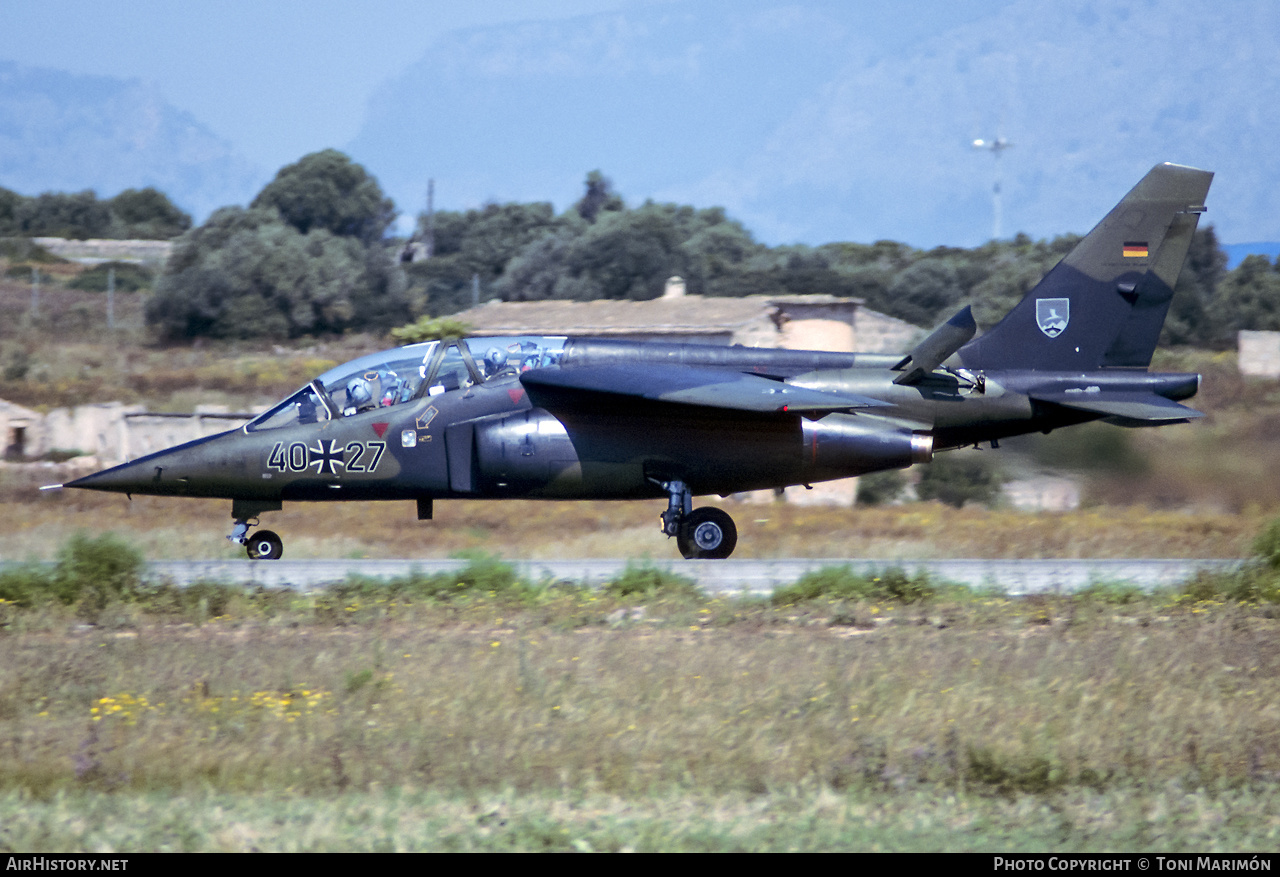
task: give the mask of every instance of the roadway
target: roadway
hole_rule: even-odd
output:
[[[873,574],[895,567],[914,575],[924,573],[936,580],[964,584],[974,588],[993,588],[1010,595],[1074,592],[1095,583],[1124,582],[1148,590],[1179,585],[1202,571],[1220,571],[1238,567],[1244,561],[1215,559],[967,559],[919,560],[830,559],[714,560],[695,561],[664,559],[642,561],[646,565],[689,577],[710,594],[768,594],[778,587],[793,583],[807,572],[831,566],[849,565],[858,573]],[[200,581],[307,590],[342,581],[352,574],[380,580],[403,576],[415,571],[426,575],[463,569],[469,560],[409,560],[334,559],[261,561],[235,560],[197,561],[155,561],[148,564],[148,578],[184,585]],[[620,559],[507,561],[522,577],[534,581],[568,581],[597,587],[618,576],[631,561]]]

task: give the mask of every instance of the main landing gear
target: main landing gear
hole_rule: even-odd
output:
[[[692,509],[692,496],[686,484],[681,481],[662,482],[662,488],[668,492],[669,500],[668,508],[661,516],[663,531],[669,537],[674,536],[682,556],[687,559],[721,559],[729,557],[736,546],[737,538],[736,526],[728,513],[713,507]]]
[[[255,560],[278,560],[283,554],[283,544],[280,536],[272,530],[259,530],[251,535],[248,532],[251,526],[258,526],[258,513],[265,511],[280,510],[281,503],[261,502],[257,503],[234,500],[232,513],[234,521],[233,531],[226,537],[229,541],[245,546],[249,558]]]

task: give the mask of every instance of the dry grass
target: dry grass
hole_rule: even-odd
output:
[[[133,623],[131,629],[62,629],[35,616],[19,625],[50,630],[0,636],[0,786],[46,796],[58,790],[332,792],[404,785],[456,792],[579,790],[629,796],[684,790],[708,794],[761,794],[796,786],[902,791],[924,785],[975,792],[1046,793],[1070,787],[1103,789],[1180,783],[1189,788],[1269,787],[1280,781],[1280,655],[1277,621],[1248,607],[1205,604],[1176,608],[1147,603],[1127,608],[1077,601],[984,601],[909,608],[887,604],[841,605],[839,624],[817,604],[797,612],[731,602],[649,601],[644,619],[617,628],[604,624],[616,603],[592,594],[529,609],[481,597],[446,607],[349,596],[335,604],[313,594],[270,620],[243,613],[201,626]]]
[[[1280,615],[1274,603],[1232,602],[1217,596],[1233,581],[1198,580],[1186,593],[1148,596],[1115,584],[1078,594],[1013,600],[915,584],[906,604],[886,596],[898,587],[799,588],[773,602],[702,597],[672,579],[640,574],[600,591],[518,583],[502,567],[479,562],[457,579],[348,584],[307,594],[210,586],[126,588],[105,603],[0,602],[0,838],[12,849],[884,849],[1227,850],[1271,848],[1280,834]],[[77,541],[57,575],[98,576],[132,553],[124,546]]]
[[[1054,794],[1050,800],[1026,795],[1011,798],[915,790],[892,793],[793,788],[771,795],[672,794],[638,797],[579,791],[522,793],[507,789],[475,794],[451,794],[413,787],[319,796],[243,795],[209,792],[179,795],[86,792],[43,801],[18,793],[0,797],[0,819],[9,848],[33,853],[164,851],[368,851],[373,852],[452,851],[671,852],[675,851],[1042,852],[1153,852],[1163,854],[1270,850],[1280,844],[1280,797],[1272,791],[1207,792],[1170,785],[1159,788]]]
[[[858,795],[800,788],[778,796],[668,796],[637,799],[599,794],[518,794],[509,790],[471,796],[399,789],[323,797],[273,797],[221,794],[167,795],[85,794],[44,803],[17,794],[0,799],[0,816],[11,848],[36,853],[162,851],[566,851],[815,851],[1080,852],[1151,851],[1164,854],[1275,849],[1277,840],[1276,795],[1212,794],[1170,788],[1153,792],[1085,793],[1061,797],[1048,806],[1038,800],[918,793]]]

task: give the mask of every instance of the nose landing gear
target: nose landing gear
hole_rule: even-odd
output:
[[[692,496],[686,484],[681,481],[670,481],[661,483],[669,496],[669,506],[661,516],[663,531],[669,537],[674,536],[682,556],[687,559],[721,559],[729,557],[736,546],[737,538],[736,526],[730,515],[718,508],[706,507],[693,510],[691,504]]]
[[[283,554],[283,543],[278,534],[270,530],[260,530],[249,536],[249,528],[259,524],[258,514],[264,511],[278,510],[283,506],[278,502],[260,502],[233,500],[232,514],[234,521],[233,531],[226,538],[231,542],[245,546],[249,558],[255,560],[278,560]]]
[[[245,546],[249,558],[255,560],[272,560],[279,559],[283,552],[283,545],[281,537],[272,530],[259,530],[251,535],[248,534],[249,527],[258,525],[257,517],[250,520],[237,520],[231,534],[226,537],[229,541]]]
[[[278,559],[282,556],[283,548],[281,539],[274,531],[266,530],[259,530],[248,539],[246,546],[249,558],[257,560],[273,560]]]

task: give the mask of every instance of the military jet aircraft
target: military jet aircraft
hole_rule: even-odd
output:
[[[1158,165],[996,325],[980,337],[967,306],[906,354],[884,355],[643,342],[555,336],[481,337],[420,343],[364,356],[321,375],[241,428],[149,455],[71,482],[66,486],[146,495],[230,498],[234,525],[229,540],[245,545],[251,559],[281,557],[282,538],[257,526],[259,516],[292,501],[416,500],[418,519],[430,519],[437,498],[667,499],[661,525],[685,558],[726,558],[738,539],[732,517],[717,507],[692,508],[692,497],[800,485],[929,462],[935,452],[1098,420],[1133,427],[1182,423],[1202,415],[1179,403],[1197,393],[1200,375],[1150,373],[1148,367],[1213,175],[1191,167]]]

